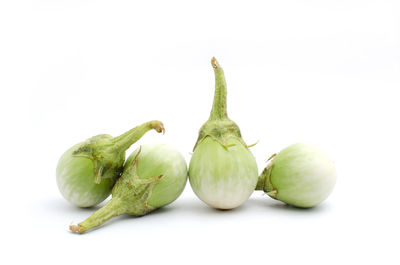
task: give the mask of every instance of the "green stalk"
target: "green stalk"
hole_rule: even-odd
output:
[[[114,138],[108,135],[99,135],[91,138],[86,141],[78,148],[73,153],[74,156],[78,156],[85,157],[93,161],[94,171],[94,182],[98,184],[100,183],[102,179],[109,178],[114,178],[122,172],[123,166],[125,159],[125,151],[133,144],[137,141],[147,132],[153,129],[160,133],[165,131],[163,124],[159,121],[154,120],[145,123],[136,127],[121,135]]]
[[[131,163],[127,165],[121,177],[117,181],[112,190],[112,199],[104,206],[98,210],[85,220],[77,225],[71,225],[69,230],[80,234],[85,232],[100,225],[114,217],[125,213],[136,216],[142,216],[156,209],[148,204],[148,201],[152,194],[155,185],[159,182],[163,175],[155,176],[143,179],[138,176],[137,169],[138,157],[141,153],[140,149]]]
[[[227,89],[226,82],[223,69],[220,66],[217,60],[216,60],[214,56],[211,61],[212,67],[214,68],[215,80],[215,91],[213,104],[209,119],[210,120],[220,120],[227,119]]]
[[[203,140],[208,136],[219,142],[224,148],[228,148],[227,139],[233,137],[237,139],[247,148],[247,146],[242,139],[241,136],[240,130],[236,123],[229,119],[227,113],[227,87],[223,69],[221,67],[215,58],[213,57],[211,61],[211,64],[214,70],[215,78],[215,88],[213,104],[210,114],[209,118],[203,125],[200,129],[199,134],[197,141],[193,150],[195,150],[199,143]]]
[[[110,150],[121,150],[126,151],[130,146],[141,138],[144,134],[153,129],[160,133],[161,132],[165,133],[165,130],[162,123],[158,122],[160,121],[153,120],[138,126],[130,130],[119,136],[113,138],[114,145],[110,147]]]
[[[77,225],[70,225],[70,230],[73,232],[81,234],[104,223],[110,219],[116,216],[120,215],[124,213],[124,209],[121,207],[121,203],[119,199],[116,199],[112,198],[111,200],[107,202],[104,206],[94,213],[88,218],[86,220],[82,222]]]

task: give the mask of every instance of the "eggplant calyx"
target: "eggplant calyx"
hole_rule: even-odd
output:
[[[240,130],[236,123],[228,119],[224,120],[208,120],[200,129],[198,138],[193,149],[194,151],[198,145],[207,137],[211,137],[222,145],[226,150],[229,146],[228,141],[230,137],[236,138],[240,142],[246,147],[248,147],[242,139]]]
[[[123,164],[125,159],[125,150],[120,150],[114,146],[113,138],[108,135],[99,135],[91,138],[82,143],[82,145],[73,151],[73,156],[82,157],[88,158],[93,161],[94,178],[94,182],[97,184],[101,183],[101,179],[112,178],[118,176],[121,172],[123,168]]]
[[[163,175],[161,175],[143,179],[139,177],[137,173],[138,160],[141,150],[140,148],[132,162],[128,166],[127,164],[121,177],[117,181],[112,191],[112,199],[105,205],[84,221],[76,225],[71,225],[70,230],[76,233],[82,233],[99,226],[114,217],[125,213],[136,216],[142,216],[156,209],[157,208],[148,204],[149,199],[151,198],[152,192],[156,184],[162,179]]]
[[[74,156],[83,157],[93,160],[94,172],[94,182],[97,184],[101,183],[102,179],[118,177],[122,172],[125,159],[125,151],[133,144],[137,141],[147,132],[153,129],[160,133],[165,133],[165,129],[163,123],[157,120],[153,120],[142,124],[132,129],[117,137],[113,137],[105,134],[92,137],[81,144],[73,153]]]
[[[156,208],[148,204],[148,200],[150,199],[153,190],[155,186],[165,175],[160,175],[147,178],[144,179],[140,178],[137,172],[138,164],[138,158],[141,152],[141,147],[133,160],[132,160],[131,164],[126,166],[124,171],[121,177],[117,182],[114,187],[112,191],[112,195],[122,201],[125,208],[125,212],[132,215],[137,216],[141,216],[146,214],[156,209]]]
[[[278,192],[274,186],[273,185],[271,179],[271,175],[274,164],[273,161],[271,161],[262,172],[259,177],[258,180],[256,188],[256,190],[262,190],[268,194],[266,195],[268,195],[273,198],[276,199],[277,194]]]

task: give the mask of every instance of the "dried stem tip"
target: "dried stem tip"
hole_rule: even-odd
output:
[[[70,227],[69,227],[71,231],[75,233],[82,234],[84,231],[83,227],[82,227],[79,225],[70,225]]]
[[[215,57],[212,57],[211,62],[213,68],[220,68],[220,66],[218,62]]]

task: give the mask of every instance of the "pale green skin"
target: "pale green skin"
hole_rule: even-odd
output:
[[[169,145],[160,143],[142,145],[139,157],[137,163],[137,174],[141,180],[162,175],[161,179],[155,185],[147,202],[148,205],[157,208],[167,205],[176,200],[183,191],[187,181],[187,176],[188,174],[186,161],[180,152],[173,147]],[[126,162],[126,165],[130,165],[139,150],[137,148],[129,157]]]
[[[336,182],[336,169],[331,159],[323,152],[313,145],[303,143],[299,143],[290,146],[282,150],[272,161],[273,164],[270,179],[273,189],[277,191],[275,198],[288,204],[303,208],[307,208],[315,206],[321,203],[331,194]]]
[[[82,143],[74,146],[65,152],[61,157],[57,165],[56,174],[57,184],[60,191],[64,198],[74,205],[81,207],[91,207],[105,200],[111,193],[111,189],[114,184],[118,174],[113,178],[103,179],[98,185],[94,181],[94,167],[93,162],[90,158],[75,156],[72,155],[73,151],[77,149]]]
[[[124,133],[116,137],[105,134],[94,136],[81,143],[76,145],[63,154],[58,163],[56,173],[58,187],[63,196],[70,202],[75,205],[82,207],[88,207],[93,206],[101,202],[108,197],[115,182],[122,172],[125,159],[125,152],[131,145],[137,141],[147,132],[153,129],[158,132],[165,132],[162,122],[156,120],[152,120],[135,127]]]
[[[182,155],[174,148],[166,144],[148,144],[140,147],[127,159],[121,176],[116,182],[112,190],[112,198],[101,208],[95,212],[88,218],[77,225],[71,225],[70,230],[77,233],[83,233],[102,224],[113,217],[123,214],[128,214],[136,216],[142,216],[170,203],[177,199],[184,189],[187,181],[187,167],[186,162]]]
[[[254,156],[242,142],[233,137],[227,140],[227,149],[217,141],[210,137],[206,137],[195,149],[189,167],[189,178],[191,186],[196,195],[204,202],[210,206],[219,209],[231,209],[237,207],[245,202],[250,196],[254,190],[257,183],[258,173],[257,165]]]
[[[200,129],[199,134],[190,163],[189,170],[189,179],[193,190],[198,197],[204,202],[210,206],[219,209],[232,209],[241,205],[249,198],[256,186],[258,177],[258,173],[256,161],[245,143],[242,139],[240,130],[237,124],[228,118],[227,111],[227,88],[224,73],[217,60],[213,57],[211,61],[215,76],[215,88],[213,106],[211,110],[209,118]]]

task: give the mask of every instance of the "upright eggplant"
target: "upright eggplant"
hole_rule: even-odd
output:
[[[196,195],[204,202],[210,206],[219,209],[231,209],[239,206],[247,200],[255,188],[257,183],[258,173],[256,161],[245,142],[242,139],[240,130],[236,123],[229,119],[227,115],[227,108],[226,103],[227,89],[223,70],[214,57],[211,62],[215,75],[215,92],[213,104],[209,119],[204,124],[200,129],[198,138],[194,148],[193,155],[189,167],[189,178],[191,186]]]

